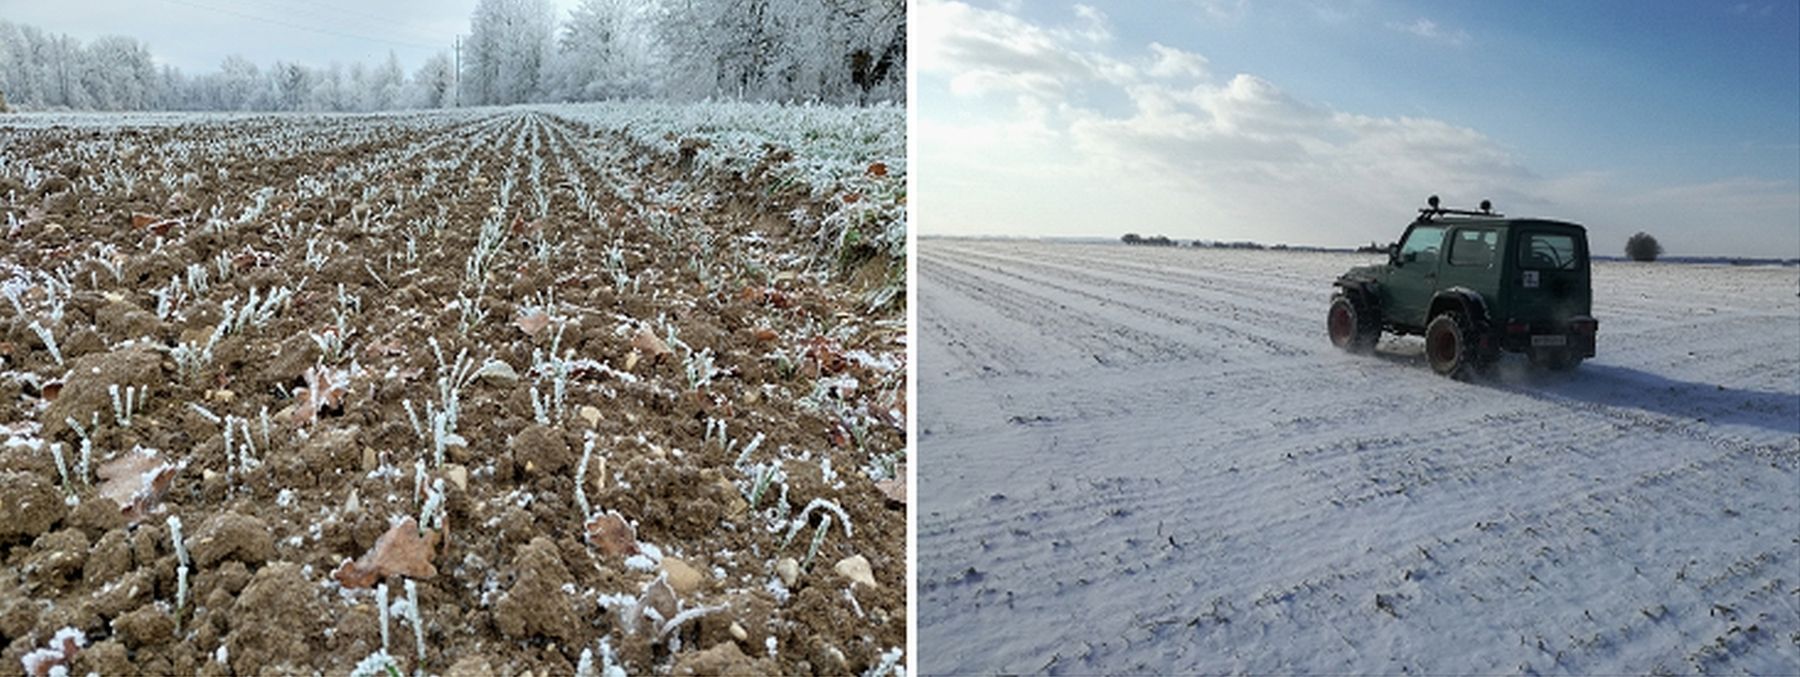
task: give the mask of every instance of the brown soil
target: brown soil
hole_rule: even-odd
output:
[[[0,282],[21,290],[22,314],[0,298],[0,430],[9,439],[0,456],[0,671],[74,627],[88,642],[68,663],[75,674],[344,674],[383,645],[373,589],[347,589],[330,575],[346,560],[361,559],[400,518],[420,519],[436,575],[416,581],[426,649],[421,659],[406,615],[389,617],[389,651],[403,670],[442,674],[571,674],[587,652],[600,665],[603,644],[630,674],[840,674],[865,672],[906,641],[905,508],[886,502],[874,484],[903,454],[903,308],[893,303],[870,315],[862,295],[894,272],[837,271],[785,214],[821,214],[835,197],[775,183],[768,165],[793,156],[771,146],[752,172],[709,174],[630,143],[622,132],[550,115],[511,112],[411,117],[253,118],[165,127],[0,129],[0,185],[16,186],[8,211],[21,223],[0,248]],[[455,443],[437,460],[427,410],[444,407],[435,339],[445,358],[504,362],[459,388]],[[176,346],[205,347],[226,314],[284,287],[293,293],[265,319],[226,332],[197,367],[176,357]],[[589,543],[576,477],[592,515],[615,514],[630,526],[617,554]],[[550,402],[555,378],[539,359],[554,348],[570,365],[564,407],[539,423],[531,392]],[[506,235],[475,285],[464,275],[483,223],[492,219]],[[99,470],[141,448],[170,469],[103,480]],[[825,516],[833,521],[805,571],[787,586],[775,563],[804,559]],[[871,563],[877,587],[849,583],[832,564],[860,554]],[[115,418],[111,386],[143,390],[128,427]],[[670,355],[634,354],[632,339],[642,326],[674,344]],[[168,518],[179,516],[189,568],[184,601]],[[552,293],[551,325],[529,333],[519,319]],[[162,233],[134,224],[133,214],[182,220]],[[439,520],[421,519],[435,483],[445,488]],[[853,527],[826,508],[793,522],[814,498],[839,505]],[[406,609],[404,578],[389,575],[390,604]],[[84,469],[72,420],[91,437],[92,455]],[[204,291],[186,285],[190,264],[208,272]],[[60,443],[70,483],[62,482],[49,446]],[[323,350],[313,337],[340,333],[342,350]],[[51,329],[64,362],[29,326]],[[751,507],[761,472],[780,469]],[[616,285],[611,262],[621,259],[631,282]],[[20,166],[54,171],[28,185]],[[487,317],[464,323],[471,297]],[[688,378],[711,355],[711,379]],[[175,289],[174,300],[160,315],[158,292]]]

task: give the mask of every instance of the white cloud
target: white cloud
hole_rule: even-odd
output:
[[[1070,32],[955,3],[925,3],[919,47],[940,59],[921,71],[950,81],[952,97],[920,92],[918,142],[922,233],[1116,235],[1126,229],[1185,237],[1338,245],[1388,238],[1427,194],[1440,194],[1453,205],[1471,205],[1487,197],[1507,213],[1572,219],[1588,224],[1599,252],[1639,229],[1655,233],[1672,252],[1773,251],[1768,255],[1800,256],[1800,189],[1793,182],[1735,181],[1648,188],[1602,172],[1546,177],[1534,172],[1502,142],[1474,128],[1428,117],[1370,115],[1338,110],[1285,91],[1267,79],[1241,72],[1222,82],[1210,80],[1205,56],[1158,43],[1117,46],[1137,69]],[[963,98],[995,90],[1021,93],[1009,100]],[[1125,107],[1082,105],[1089,100],[1128,103]]]
[[[1208,59],[1198,54],[1152,42],[1148,47],[1153,55],[1151,65],[1147,71],[1150,76],[1161,78],[1179,78],[1183,77],[1203,79],[1208,76]]]
[[[917,6],[915,43],[919,48],[915,67],[918,72],[948,75],[954,92],[963,95],[977,95],[992,92],[1013,92],[1052,100],[1072,84],[1097,80],[1115,80],[1133,77],[1132,68],[1092,50],[1097,44],[1110,38],[1104,15],[1090,7],[1076,6],[1076,13],[1082,24],[1074,28],[1047,29],[1024,21],[1004,12],[975,8],[960,2],[924,2]]]
[[[1391,23],[1387,25],[1390,29],[1411,34],[1429,41],[1451,46],[1461,46],[1467,43],[1471,37],[1467,31],[1460,29],[1452,30],[1442,26],[1429,19],[1421,17],[1410,23]]]
[[[1077,4],[1073,6],[1074,14],[1081,20],[1083,25],[1073,33],[1080,38],[1091,43],[1104,43],[1111,39],[1112,33],[1109,21],[1105,14],[1100,10],[1092,6],[1083,4]]]
[[[1243,17],[1249,10],[1248,0],[1195,0],[1195,2],[1209,18],[1220,21],[1233,22]]]

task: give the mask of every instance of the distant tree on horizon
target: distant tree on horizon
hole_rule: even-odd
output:
[[[1121,237],[1121,241],[1125,244],[1131,245],[1140,244],[1143,242],[1143,238],[1139,235],[1135,233],[1128,233]]]
[[[1625,253],[1632,261],[1649,262],[1654,262],[1665,250],[1654,237],[1641,231],[1629,237],[1625,245]]]

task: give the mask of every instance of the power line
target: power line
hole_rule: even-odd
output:
[[[379,21],[390,22],[404,28],[404,24],[411,19],[373,13],[367,11],[345,7],[324,2],[311,1],[298,3],[300,7],[313,10],[317,10],[321,8],[334,10]],[[286,5],[288,4],[279,0],[265,0],[275,4]]]
[[[416,27],[416,20],[358,10],[322,2],[302,2],[295,4],[279,0],[258,0],[277,9],[277,15],[297,11],[314,22],[336,28],[347,23],[353,28],[359,25],[374,23],[389,31],[398,31],[409,35],[401,36],[407,39],[422,39],[428,42],[438,40],[442,37]],[[339,14],[354,15],[369,20],[361,22]]]
[[[164,2],[233,15],[242,18],[290,28],[345,38],[362,40],[418,49],[441,50],[441,46],[400,41],[359,34],[336,31],[279,20],[214,6],[204,5],[184,0],[163,0]]]

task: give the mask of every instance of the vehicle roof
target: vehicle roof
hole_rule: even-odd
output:
[[[1442,216],[1436,218],[1415,220],[1412,225],[1441,225],[1445,226],[1474,225],[1489,227],[1504,228],[1522,226],[1540,227],[1556,229],[1569,229],[1585,232],[1585,227],[1576,223],[1546,219],[1531,218],[1475,217]]]

